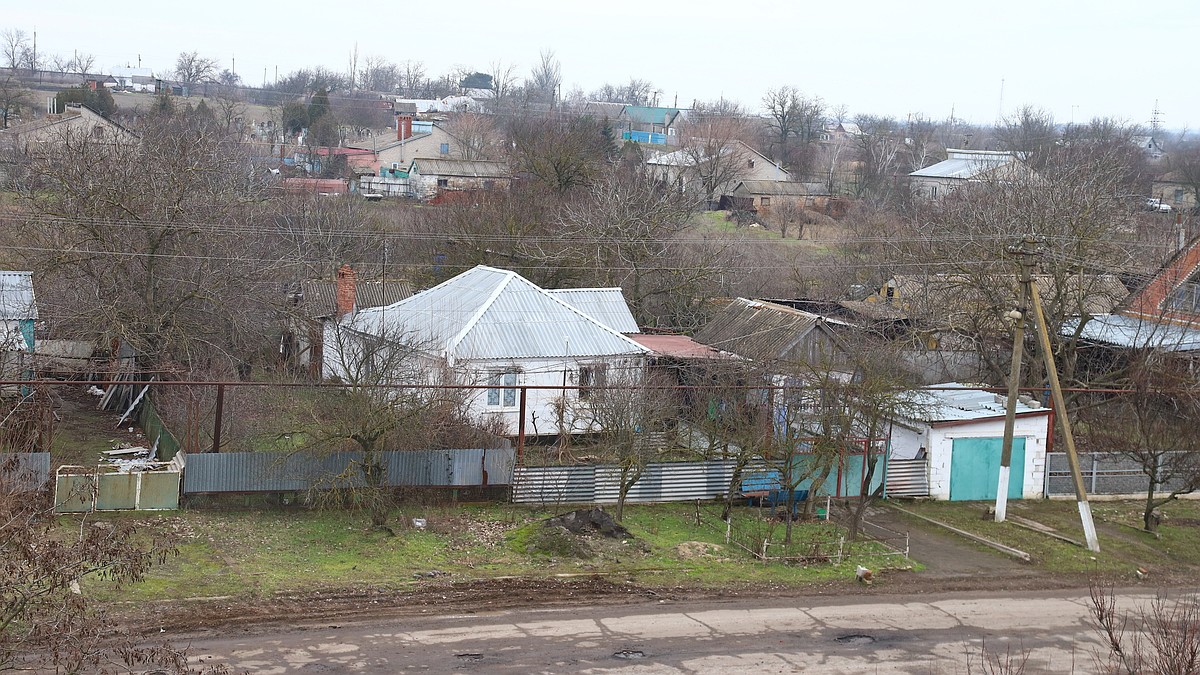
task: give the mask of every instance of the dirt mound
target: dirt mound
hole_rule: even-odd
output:
[[[555,558],[571,558],[585,560],[604,557],[626,547],[634,537],[608,513],[599,509],[581,509],[552,517],[535,526],[524,549],[529,553],[537,553]]]
[[[706,558],[719,557],[725,548],[720,545],[706,542],[694,541],[681,542],[676,547],[676,553],[682,559],[687,560],[699,558]]]
[[[581,509],[552,517],[544,522],[546,527],[561,527],[574,534],[588,534],[597,533],[610,538],[619,539],[630,539],[630,533],[609,514],[601,509]]]

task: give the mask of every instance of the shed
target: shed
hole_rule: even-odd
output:
[[[893,420],[890,436],[888,494],[895,496],[924,496],[947,500],[993,500],[996,496],[1002,447],[1006,397],[960,383],[950,382],[933,385],[911,397],[915,413],[908,419]],[[1052,420],[1051,411],[1030,398],[1022,398],[1017,404],[1008,498],[1041,498],[1044,493],[1045,459]],[[925,495],[920,495],[915,482],[925,485]],[[924,466],[924,472],[904,470]]]

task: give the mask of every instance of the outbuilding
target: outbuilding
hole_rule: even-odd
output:
[[[959,383],[950,382],[931,386],[914,397],[912,419],[894,420],[891,430],[886,494],[890,496],[924,496],[945,500],[994,500],[996,496],[1003,439],[1006,397]],[[1011,499],[1043,497],[1047,446],[1052,422],[1051,410],[1028,396],[1017,402],[1008,496]]]

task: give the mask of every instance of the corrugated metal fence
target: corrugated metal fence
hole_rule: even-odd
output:
[[[220,493],[291,492],[328,487],[352,487],[363,483],[356,465],[363,460],[363,452],[281,454],[283,453],[261,453],[207,453],[187,455],[183,479],[183,494]],[[380,453],[387,467],[387,486],[438,486],[453,487],[507,485],[511,483],[514,452],[511,448],[495,449],[478,448],[429,451],[389,451]]]
[[[36,491],[45,485],[50,479],[51,457],[47,451],[37,453],[8,453],[0,454],[0,489],[16,491]]]
[[[590,465],[592,466],[518,467],[514,472],[512,498],[514,502],[546,504],[571,503],[615,503],[619,497],[620,467],[613,465]],[[710,461],[706,462],[687,462],[653,463],[647,465],[641,477],[628,493],[627,502],[638,503],[714,499],[725,494],[729,489],[736,463],[729,461]],[[744,474],[762,470],[762,466],[744,469]]]
[[[1084,453],[1079,456],[1084,486],[1089,494],[1143,496],[1149,486],[1149,479],[1142,470],[1139,462],[1118,453]],[[1074,496],[1074,488],[1066,453],[1053,452],[1046,455],[1046,496]],[[1177,485],[1169,483],[1158,488],[1164,492],[1169,491]]]

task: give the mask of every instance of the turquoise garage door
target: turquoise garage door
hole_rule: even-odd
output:
[[[1003,442],[1003,438],[966,438],[953,440],[951,464],[950,500],[995,500]],[[1008,494],[1009,499],[1021,499],[1024,473],[1025,438],[1014,438]]]

